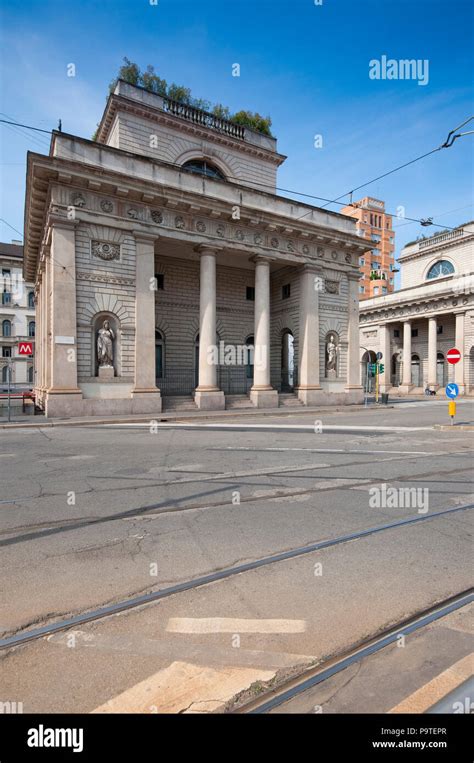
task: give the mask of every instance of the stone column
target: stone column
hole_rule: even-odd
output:
[[[315,265],[305,264],[300,271],[299,292],[299,336],[298,359],[298,387],[297,391],[299,399],[306,405],[313,405],[322,401],[320,378],[319,331],[319,296],[324,283],[321,274],[321,269]]]
[[[402,383],[399,388],[400,392],[408,393],[413,386],[411,379],[411,321],[408,320],[403,322],[403,366]]]
[[[52,340],[51,337],[51,274],[49,251],[46,256],[44,267],[43,300],[44,333],[43,354],[43,386],[46,390],[50,385]]]
[[[345,390],[349,394],[349,398],[348,402],[361,403],[363,399],[363,390],[360,380],[361,375],[360,364],[360,342],[359,319],[359,285],[360,273],[357,271],[347,273],[348,285],[348,322],[347,335],[348,339],[347,362],[347,382]]]
[[[216,315],[216,254],[221,249],[202,245],[196,248],[200,256],[200,321],[199,344],[199,369],[198,386],[195,391],[195,403],[201,409],[212,410],[225,408],[225,400],[224,393],[217,387],[217,376],[218,358],[213,348],[217,348]]]
[[[438,388],[437,379],[437,317],[428,317],[428,374],[427,383],[428,387]]]
[[[455,315],[455,347],[461,352],[461,359],[454,367],[454,382],[458,385],[460,394],[465,394],[464,360],[465,348],[465,312],[457,312]]]
[[[160,390],[156,387],[155,368],[155,295],[154,282],[155,266],[154,243],[157,236],[137,231],[133,231],[136,246],[135,253],[136,268],[135,319],[135,344],[134,387],[131,393],[133,399],[139,399],[140,403],[131,407],[140,412],[161,412],[161,399]]]
[[[39,397],[42,384],[41,367],[42,348],[43,336],[42,311],[42,304],[40,305],[40,292],[42,277],[41,273],[39,273],[35,290],[35,314],[36,326],[34,350],[34,385],[35,394]]]
[[[50,361],[47,365],[49,386],[46,395],[46,416],[72,416],[81,414],[82,393],[77,384],[77,333],[76,308],[75,247],[75,222],[59,218],[52,219],[48,286],[51,296],[46,302],[51,331]]]
[[[379,382],[380,388],[380,392],[387,393],[391,386],[391,360],[390,337],[390,324],[380,324],[378,329],[379,339],[379,347],[382,354],[382,360],[380,361],[384,366],[384,373],[380,375]]]
[[[271,387],[270,380],[270,266],[271,258],[258,255],[254,258],[255,266],[255,297],[254,360],[254,379],[250,394],[251,401],[257,407],[278,407],[278,392]]]

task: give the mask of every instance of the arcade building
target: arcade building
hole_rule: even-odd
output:
[[[276,407],[290,397],[296,405],[361,403],[362,399],[359,347],[359,258],[368,245],[356,233],[354,219],[276,195],[276,171],[286,157],[278,152],[275,138],[119,80],[108,100],[94,141],[54,131],[49,156],[28,153],[25,216],[24,277],[35,284],[36,319],[35,388],[38,402],[50,417],[148,413],[152,415],[175,406],[222,410],[238,398],[242,407]],[[244,347],[251,351],[246,354],[225,351]]]

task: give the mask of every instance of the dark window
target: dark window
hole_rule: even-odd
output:
[[[155,274],[156,284],[156,286],[157,290],[163,290],[164,288],[164,274]]]
[[[34,292],[29,292],[28,297],[28,307],[30,308],[34,308],[35,306],[34,296]]]
[[[394,338],[400,338],[400,330],[395,329],[394,332]]]
[[[251,301],[255,301],[255,287],[250,286],[246,286],[246,299]]]
[[[10,304],[11,302],[11,293],[7,291],[4,291],[2,294],[2,304],[5,305]]]
[[[28,325],[28,336],[31,337],[35,337],[35,321],[30,321]]]
[[[411,332],[411,336],[413,337],[417,337],[418,335],[418,329],[412,329]]]
[[[437,327],[437,334],[439,335],[443,333],[443,327],[444,326],[440,325],[438,326]]]
[[[2,347],[2,357],[11,357],[12,355],[11,351],[11,347]]]
[[[286,299],[290,297],[290,293],[291,289],[290,288],[290,284],[286,284],[282,286],[282,299]]]
[[[3,336],[11,336],[12,331],[11,333],[12,326],[11,321],[6,319],[2,323],[2,332]]]
[[[2,276],[10,276],[11,274],[11,270],[9,269],[2,269]]]
[[[225,177],[219,169],[213,165],[203,160],[192,160],[185,163],[182,167],[183,170],[190,173],[202,175],[215,179],[225,180]]]

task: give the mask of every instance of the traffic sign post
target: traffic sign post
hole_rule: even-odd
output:
[[[459,388],[457,384],[455,383],[448,383],[445,390],[447,396],[450,400],[454,400],[459,394]]]
[[[454,422],[454,418],[456,414],[456,403],[454,400],[450,400],[448,404],[448,409],[449,415],[451,418],[451,423],[453,426]]]
[[[447,353],[446,358],[448,362],[449,363],[454,365],[458,363],[461,359],[461,352],[456,348],[451,348]]]

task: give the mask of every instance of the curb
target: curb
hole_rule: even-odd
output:
[[[128,424],[149,422],[153,420],[160,422],[199,420],[208,420],[225,418],[282,416],[305,415],[315,413],[323,413],[330,414],[335,413],[386,409],[396,407],[392,405],[377,406],[373,405],[367,408],[363,405],[332,406],[320,407],[303,407],[295,406],[294,411],[291,407],[268,409],[241,409],[221,411],[205,412],[194,411],[184,412],[182,414],[161,412],[156,415],[151,414],[128,417],[111,417],[100,419],[75,419],[45,420],[41,422],[22,422],[0,423],[0,429],[11,429],[46,428],[64,426],[84,426],[88,427],[96,425],[113,424]]]

